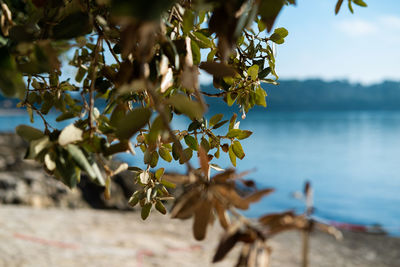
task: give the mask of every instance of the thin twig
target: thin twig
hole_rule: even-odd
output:
[[[93,59],[91,63],[92,71],[91,81],[91,85],[89,89],[90,102],[89,103],[89,125],[90,135],[92,135],[95,127],[94,126],[93,118],[94,102],[94,95],[95,85],[97,65],[98,56],[100,47],[101,47],[102,36],[100,35],[99,35],[95,49]]]

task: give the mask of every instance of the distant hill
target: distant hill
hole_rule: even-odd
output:
[[[377,84],[366,86],[359,84],[353,84],[346,81],[336,81],[328,82],[317,79],[303,81],[293,80],[281,80],[277,86],[269,85],[262,85],[267,92],[267,108],[270,110],[400,110],[400,82],[387,81]],[[217,105],[222,104],[222,101],[207,97],[206,99],[211,105],[215,104]],[[203,90],[210,92],[217,92],[211,85],[202,86]]]
[[[293,80],[281,80],[277,86],[264,84],[263,86],[267,93],[267,102],[268,110],[400,110],[400,82],[387,81],[377,84],[366,86],[359,84],[353,84],[346,81],[336,81],[328,82],[317,79],[303,81]],[[9,99],[0,95],[0,109],[7,109],[14,108],[19,101],[16,99]],[[206,97],[207,102],[214,108],[218,109],[227,109],[221,99],[216,98]],[[202,89],[209,92],[217,92],[212,85],[202,85]],[[99,104],[105,105],[99,99]]]

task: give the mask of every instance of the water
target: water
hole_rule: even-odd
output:
[[[242,161],[238,160],[238,171],[257,169],[247,177],[254,179],[260,187],[274,187],[276,192],[254,205],[245,213],[249,216],[258,216],[267,212],[294,209],[301,212],[304,207],[301,202],[291,197],[293,192],[302,190],[305,181],[310,180],[314,189],[315,215],[326,220],[368,225],[378,223],[384,226],[393,234],[400,234],[400,112],[271,112],[267,111],[251,112],[241,123],[240,128],[255,131],[250,138],[241,142],[247,155]],[[11,131],[20,123],[29,124],[29,120],[24,113],[11,116],[0,115],[0,131]],[[137,150],[139,157],[121,156],[135,166],[144,166],[140,162],[141,153]],[[171,165],[160,159],[160,166],[180,171],[186,169],[177,165]],[[230,167],[229,159],[225,155],[215,162],[223,167]],[[185,121],[178,119],[174,125],[177,129],[185,129]],[[36,127],[42,126],[40,118],[36,118]]]

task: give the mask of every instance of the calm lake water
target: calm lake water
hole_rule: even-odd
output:
[[[250,112],[246,119],[241,122],[240,128],[254,131],[253,135],[242,143],[247,156],[237,164],[239,171],[255,169],[248,177],[254,179],[260,187],[274,187],[276,192],[254,205],[247,215],[257,216],[267,212],[294,209],[300,212],[304,208],[301,202],[292,197],[293,192],[302,190],[305,181],[310,180],[314,189],[315,215],[325,220],[368,225],[378,223],[382,225],[393,234],[400,234],[400,112]],[[0,118],[0,131],[13,131],[18,124],[29,124],[29,121],[24,114],[11,116],[2,114]],[[215,162],[223,167],[230,167],[229,159],[223,156]],[[180,171],[185,169],[176,165],[172,166],[160,159],[160,166]],[[121,156],[136,166],[143,166],[137,157]],[[184,120],[176,120],[174,127],[184,129]],[[35,125],[41,125],[38,117]],[[138,155],[142,155],[138,149]]]

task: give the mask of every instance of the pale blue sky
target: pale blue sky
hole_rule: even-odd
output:
[[[327,80],[340,79],[347,79],[353,82],[360,82],[366,84],[379,82],[386,79],[400,80],[400,0],[366,0],[368,8],[355,7],[355,13],[351,15],[345,3],[338,15],[334,15],[335,0],[298,0],[297,7],[286,7],[278,19],[276,25],[278,27],[284,26],[290,31],[285,44],[278,46],[277,63],[277,69],[281,78],[322,78]]]
[[[296,79],[319,78],[326,80],[347,80],[364,84],[378,83],[384,80],[393,80],[400,81],[400,0],[366,0],[368,8],[354,6],[355,13],[351,14],[347,7],[347,1],[345,1],[339,14],[335,16],[334,11],[336,0],[298,0],[296,6],[286,7],[277,19],[275,26],[288,28],[289,34],[284,44],[277,46],[277,71],[281,79]],[[210,76],[202,73],[200,81],[206,84],[212,80]]]

